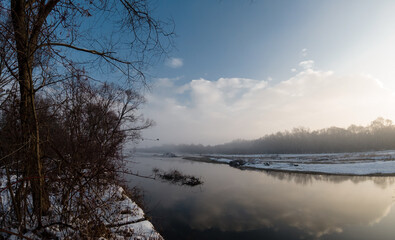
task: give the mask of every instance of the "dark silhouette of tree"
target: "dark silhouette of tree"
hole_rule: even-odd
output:
[[[0,97],[17,99],[20,108],[16,111],[21,130],[20,143],[23,154],[23,178],[29,189],[20,189],[17,195],[26,197],[27,193],[31,192],[34,208],[34,212],[37,217],[39,226],[41,226],[41,218],[49,209],[48,193],[45,184],[43,165],[43,141],[40,134],[40,125],[36,96],[38,92],[65,80],[76,71],[82,72],[85,76],[89,76],[87,69],[97,71],[106,74],[112,73],[116,78],[129,86],[136,87],[138,83],[145,83],[144,71],[147,63],[164,52],[171,44],[172,30],[166,31],[164,23],[152,17],[147,0],[82,0],[78,1],[60,0],[1,0],[0,8]],[[97,114],[94,106],[90,106],[91,115]],[[17,214],[18,220],[22,218],[22,214]]]

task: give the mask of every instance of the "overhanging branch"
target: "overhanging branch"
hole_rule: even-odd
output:
[[[89,53],[95,55],[100,56],[107,59],[110,59],[117,62],[124,64],[130,65],[133,63],[131,62],[122,60],[114,57],[110,55],[112,53],[110,52],[101,52],[96,50],[83,48],[75,46],[70,44],[62,43],[44,43],[46,44],[42,44],[36,48],[40,48],[46,46],[57,46],[69,48],[74,50]]]

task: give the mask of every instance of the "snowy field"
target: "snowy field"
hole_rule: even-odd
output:
[[[223,163],[227,163],[234,166],[242,168],[249,168],[298,172],[319,173],[345,175],[395,175],[395,150],[389,151],[360,152],[354,153],[339,153],[317,154],[271,154],[249,155],[226,155],[216,154],[203,156],[213,162]]]

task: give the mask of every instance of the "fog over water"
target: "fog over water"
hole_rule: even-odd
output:
[[[139,149],[142,151],[149,152],[169,152],[203,154],[217,153],[228,154],[276,154],[299,153],[322,153],[345,152],[356,152],[390,150],[395,149],[395,126],[391,120],[379,117],[366,126],[360,126],[352,125],[347,128],[343,128],[333,127],[312,131],[306,128],[295,128],[291,131],[284,131],[264,136],[255,140],[236,140],[228,143],[210,146],[210,145],[195,144],[165,145],[155,147]]]
[[[296,127],[302,127],[314,130],[333,126],[340,127],[347,127],[352,124],[365,126],[378,117],[395,119],[395,112],[392,107],[395,103],[395,96],[391,90],[387,89],[375,78],[363,75],[341,76],[329,71],[319,71],[308,68],[301,71],[291,78],[276,84],[263,80],[259,80],[239,78],[223,78],[216,80],[197,79],[181,86],[176,86],[177,80],[171,79],[159,79],[154,85],[152,93],[147,95],[147,104],[143,111],[146,116],[155,120],[156,126],[145,131],[144,136],[148,138],[159,138],[161,142],[143,142],[141,146],[148,146],[173,143],[177,144],[188,143],[219,144],[237,139],[252,139],[262,137],[263,135],[292,129]]]

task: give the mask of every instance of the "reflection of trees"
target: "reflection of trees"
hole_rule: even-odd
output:
[[[384,189],[391,185],[395,184],[395,177],[383,176],[355,176],[335,175],[317,174],[303,173],[291,172],[277,171],[255,170],[251,169],[246,171],[258,171],[264,174],[277,179],[304,185],[313,183],[315,181],[324,181],[338,184],[346,181],[350,181],[356,184],[367,181],[372,181],[376,185]]]

